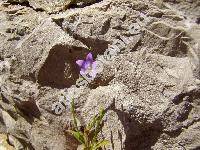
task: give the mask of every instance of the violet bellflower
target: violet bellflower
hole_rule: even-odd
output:
[[[92,53],[90,53],[86,56],[86,60],[77,60],[76,63],[80,68],[80,74],[84,77],[86,76],[87,78],[93,80],[96,76],[97,72],[96,67],[97,69],[97,65],[96,61],[93,60],[93,58]]]

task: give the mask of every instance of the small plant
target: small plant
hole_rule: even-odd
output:
[[[79,121],[76,116],[74,100],[72,100],[71,105],[71,110],[73,122],[73,130],[68,130],[68,132],[74,136],[76,140],[81,143],[81,148],[84,150],[97,150],[102,149],[105,145],[109,144],[109,141],[107,140],[100,140],[98,139],[98,135],[102,129],[103,125],[103,118],[105,114],[105,110],[101,109],[101,111],[84,127],[83,131],[80,130],[78,126],[78,123]]]

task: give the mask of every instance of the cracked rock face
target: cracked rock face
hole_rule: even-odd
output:
[[[109,140],[111,144],[105,149],[117,150],[176,149],[174,150],[191,149],[196,150],[200,148],[200,46],[200,33],[199,18],[200,10],[199,1],[162,1],[158,0],[152,1],[115,0],[91,1],[79,1],[88,5],[75,5],[73,9],[66,9],[70,1],[59,1],[5,0],[0,3],[0,126],[0,149],[61,150],[76,150],[79,143],[65,131],[71,126],[69,106],[61,106],[65,109],[58,116],[52,109],[55,103],[59,101],[63,94],[75,92],[74,98],[78,115],[81,121],[81,125],[85,125],[103,106],[107,111],[101,136]],[[112,59],[103,63],[103,71],[86,87],[74,87],[79,77],[79,69],[76,64],[76,60],[84,59],[90,51],[96,60],[102,60],[108,48],[112,50],[113,46],[120,52]]]
[[[37,11],[46,11],[48,13],[53,13],[66,10],[66,9],[70,7],[70,5],[76,5],[81,7],[83,6],[97,2],[97,0],[7,0],[7,2],[14,3],[16,4],[17,3],[31,7]]]

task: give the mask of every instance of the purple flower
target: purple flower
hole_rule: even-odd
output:
[[[96,76],[97,73],[96,68],[97,66],[96,61],[93,60],[93,57],[91,53],[89,53],[86,58],[86,60],[77,60],[76,63],[80,68],[80,74],[83,76],[87,76],[88,78],[93,80]]]

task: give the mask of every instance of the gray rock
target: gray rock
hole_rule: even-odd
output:
[[[20,150],[24,149],[24,146],[19,142],[20,141],[13,136],[11,135],[7,138],[9,138],[9,142],[14,146],[16,150]]]
[[[59,102],[63,107],[62,113],[57,116],[52,107],[62,99],[63,95],[73,94],[73,90],[77,113],[83,127],[102,107],[106,109],[105,123],[100,138],[107,138],[111,143],[106,149],[119,150],[123,149],[128,150],[136,149],[140,150],[147,149],[198,149],[200,141],[199,128],[200,113],[199,106],[200,82],[199,65],[200,61],[199,36],[199,26],[194,20],[198,15],[192,10],[198,10],[197,0],[193,3],[179,1],[175,3],[167,1],[159,1],[105,0],[87,7],[64,10],[70,3],[69,1],[36,1],[28,0],[29,5],[25,6],[14,4],[28,4],[23,1],[19,1],[7,3],[0,3],[0,87],[1,91],[0,98],[0,132],[8,135],[11,144],[15,147],[28,149],[73,150],[78,148],[79,143],[65,132],[72,125],[69,110],[69,102]],[[80,76],[78,67],[75,62],[79,59],[84,59],[90,50],[96,60],[103,61],[103,71],[86,87],[74,87]],[[104,54],[114,47],[120,52],[110,60],[105,60]],[[58,11],[63,11],[57,14],[49,14]],[[190,8],[190,13],[186,8]]]
[[[8,136],[4,134],[0,134],[0,149],[5,150],[14,150],[14,147],[9,144],[7,140],[8,140],[7,137]]]
[[[93,3],[94,3],[98,0],[41,0],[43,1],[39,0],[6,0],[11,3],[16,3],[29,5],[35,9],[36,10],[41,10],[39,11],[43,10],[47,12],[48,13],[53,13],[66,10],[66,9],[70,7],[71,4],[78,4],[78,6],[76,7],[82,6]]]

